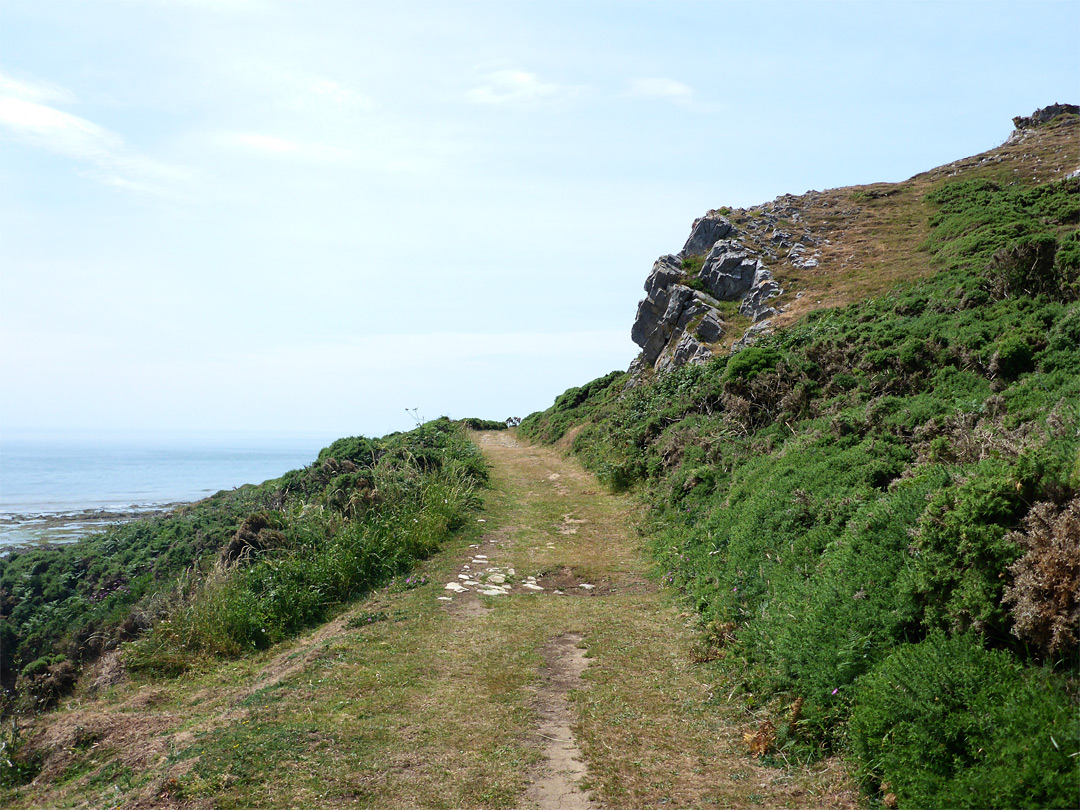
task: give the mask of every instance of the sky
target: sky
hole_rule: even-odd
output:
[[[0,431],[219,430],[378,435],[442,415],[501,419],[545,408],[565,389],[629,365],[637,350],[628,337],[643,284],[656,256],[680,250],[694,219],[713,207],[761,204],[781,194],[905,178],[1003,143],[1014,116],[1080,98],[1080,1],[874,2],[459,0],[0,0]]]

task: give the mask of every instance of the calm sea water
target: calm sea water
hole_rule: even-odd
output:
[[[70,541],[124,519],[170,505],[202,499],[218,491],[251,483],[258,484],[314,462],[319,450],[335,438],[308,434],[268,434],[179,433],[175,434],[87,435],[59,437],[0,437],[0,548],[42,541]]]

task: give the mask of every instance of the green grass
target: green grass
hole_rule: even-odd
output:
[[[201,655],[232,656],[269,646],[327,618],[339,606],[407,571],[462,525],[487,474],[482,461],[459,427],[444,419],[378,440],[356,437],[341,439],[323,450],[314,464],[263,484],[220,494],[164,517],[132,523],[70,546],[17,553],[0,558],[0,592],[4,605],[0,647],[8,700],[25,711],[48,707],[73,686],[75,668],[122,641],[142,636],[126,653],[130,668],[179,674]]]
[[[1075,753],[1078,749],[1076,637],[1052,644],[1015,618],[1018,603],[1041,617],[1035,624],[1063,626],[1076,604],[1076,561],[1048,567],[1039,556],[1057,553],[1029,539],[1034,504],[1063,533],[1080,494],[1080,307],[1073,250],[1080,204],[1080,182],[1069,180],[1031,188],[978,180],[941,184],[927,197],[934,210],[927,248],[940,271],[928,279],[843,308],[814,312],[802,322],[706,366],[677,369],[617,393],[597,383],[522,422],[526,434],[545,441],[574,429],[573,451],[614,490],[635,489],[652,507],[650,533],[665,578],[696,611],[717,659],[759,706],[771,707],[778,729],[775,746],[787,756],[813,756],[836,750],[858,759],[871,794],[884,783],[914,806],[962,802],[958,797],[982,784],[979,803],[1028,794],[1032,806],[1055,806],[1080,784]],[[915,742],[924,729],[902,745],[889,734],[915,708],[881,698],[897,661],[916,660],[926,682],[946,676],[953,654],[917,658],[937,638],[974,649],[966,694],[990,696],[1003,675],[986,662],[1006,662],[1020,696],[992,716],[994,728],[975,749],[1010,744],[1000,757],[957,753],[948,766]],[[1049,577],[1043,597],[1025,593],[1017,572],[1041,565]],[[1048,754],[1037,718],[1055,717],[1060,756]],[[963,713],[945,713],[933,734],[964,736]],[[1042,777],[1017,766],[1019,752],[1039,750]],[[853,717],[869,729],[859,746],[851,743]],[[798,697],[799,722],[787,728],[781,719]],[[875,753],[874,734],[890,737],[889,757]],[[1040,696],[1022,684],[1043,683]],[[1039,260],[1017,265],[1015,255]]]

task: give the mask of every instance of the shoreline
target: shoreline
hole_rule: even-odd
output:
[[[0,512],[0,555],[54,545],[67,545],[105,531],[112,527],[144,518],[164,515],[192,502],[186,500],[142,506],[133,505],[123,509],[100,507],[77,509],[67,509],[55,512],[33,510],[24,512]]]

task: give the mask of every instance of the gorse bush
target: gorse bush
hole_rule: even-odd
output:
[[[1074,251],[1080,183],[1071,180],[1035,188],[976,181],[943,185],[926,200],[934,209],[929,249],[943,269],[938,275],[879,298],[809,315],[801,323],[709,364],[671,370],[628,387],[615,375],[567,392],[552,408],[523,421],[525,435],[550,442],[575,427],[572,451],[613,488],[636,488],[652,507],[651,532],[660,575],[699,611],[703,628],[727,628],[702,638],[724,649],[695,655],[719,664],[762,704],[782,712],[798,699],[801,716],[783,743],[811,754],[837,750],[858,760],[872,792],[886,782],[904,806],[1059,806],[1077,791],[1077,498],[1080,493],[1080,304],[1076,300]]]
[[[851,725],[852,746],[863,764],[863,775],[872,789],[886,783],[905,807],[1068,807],[1075,804],[1080,765],[1071,754],[1080,749],[1080,726],[1074,705],[1060,682],[1038,668],[1026,670],[1002,650],[986,650],[975,636],[933,634],[919,644],[903,644],[858,685]]]
[[[131,523],[73,545],[14,554],[0,560],[0,659],[9,696],[17,685],[28,701],[45,708],[74,683],[76,666],[122,641],[142,637],[125,655],[131,668],[174,674],[185,669],[200,655],[232,655],[263,648],[323,619],[337,606],[407,571],[457,528],[476,503],[476,490],[486,481],[486,467],[477,449],[450,420],[442,419],[378,440],[356,437],[338,440],[322,451],[314,464],[258,486],[223,493],[160,518]]]

